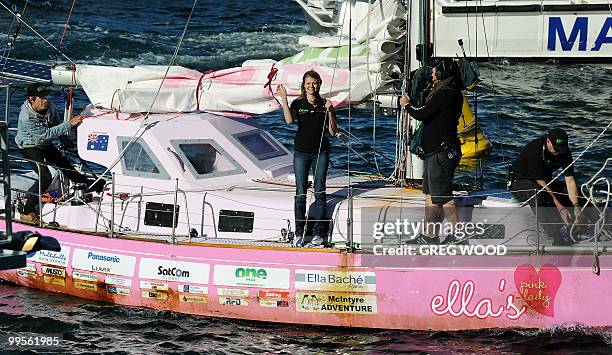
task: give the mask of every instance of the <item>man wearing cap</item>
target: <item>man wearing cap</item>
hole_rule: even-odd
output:
[[[463,98],[461,90],[458,65],[453,59],[438,59],[432,68],[431,89],[422,107],[416,107],[411,104],[409,96],[403,95],[399,103],[405,107],[406,112],[417,120],[422,121],[422,130],[421,147],[424,152],[424,168],[422,186],[422,190],[426,197],[425,220],[429,226],[430,222],[441,222],[446,218],[450,224],[458,222],[457,210],[453,199],[453,180],[455,170],[459,163],[461,156],[460,144],[457,133],[457,125],[462,112]],[[414,240],[415,243],[426,244],[440,244],[440,239],[437,230],[427,230]],[[451,235],[446,238],[443,243],[455,243],[460,242]]]
[[[546,136],[532,141],[526,145],[516,161],[511,165],[509,173],[509,188],[515,198],[523,202],[527,201],[543,226],[546,233],[553,238],[553,245],[567,245],[572,244],[563,225],[568,226],[573,218],[577,219],[580,215],[580,210],[578,190],[574,175],[573,159],[568,144],[568,136],[564,130],[556,128],[550,130]],[[564,169],[565,183],[565,190],[562,183],[557,180],[552,183],[534,197],[535,190],[539,191],[553,179],[553,175],[559,168]],[[570,214],[570,208],[574,215]]]
[[[68,137],[72,127],[76,126],[82,122],[82,116],[73,116],[68,122],[62,122],[54,105],[47,100],[48,90],[46,86],[36,82],[27,88],[27,98],[21,107],[18,122],[18,128],[15,140],[22,154],[31,164],[34,170],[39,176],[42,191],[45,192],[53,180],[46,164],[53,164],[61,170],[66,177],[76,183],[90,184],[88,178],[76,170],[69,161],[50,141],[57,138],[67,147],[75,146]],[[37,181],[28,191],[29,195],[21,213],[21,221],[29,223],[39,223],[39,217],[37,213],[39,186]],[[102,180],[91,189],[98,192],[102,191],[104,182]],[[40,163],[40,172],[38,167],[37,163]]]

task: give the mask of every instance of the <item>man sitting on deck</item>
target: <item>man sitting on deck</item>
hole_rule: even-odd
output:
[[[90,182],[86,176],[78,172],[69,161],[50,141],[58,137],[66,147],[74,147],[68,136],[72,127],[76,126],[82,122],[83,118],[76,115],[66,122],[62,122],[54,105],[47,100],[48,90],[44,84],[34,83],[27,88],[27,98],[21,107],[18,122],[18,128],[15,140],[22,154],[30,163],[39,176],[41,192],[45,192],[53,180],[47,164],[54,164],[72,181],[76,183],[83,183],[89,186]],[[29,195],[21,213],[20,220],[27,223],[39,224],[40,219],[37,213],[39,186],[37,181],[28,191]],[[92,191],[101,192],[105,184],[105,180],[99,180],[91,189]]]
[[[574,175],[573,159],[568,146],[568,136],[564,130],[556,128],[550,130],[546,136],[533,140],[526,145],[516,161],[510,166],[509,179],[509,189],[515,198],[523,202],[528,201],[530,206],[538,218],[538,222],[543,223],[543,228],[548,235],[553,238],[553,245],[568,245],[572,244],[567,232],[567,228],[573,217],[568,209],[573,207],[573,216],[576,220],[580,215],[580,210],[578,190]],[[552,180],[553,174],[560,168],[564,169],[566,193],[563,184],[557,180],[546,186]],[[534,192],[544,189],[534,197]]]

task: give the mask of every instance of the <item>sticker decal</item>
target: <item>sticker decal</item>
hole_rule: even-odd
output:
[[[299,290],[309,290],[343,292],[376,292],[376,276],[374,272],[338,271],[309,270],[297,269],[295,272],[295,288]]]
[[[369,295],[342,293],[326,293],[304,292],[296,292],[296,308],[298,312],[331,313],[360,314],[377,314],[377,299],[375,295]]]

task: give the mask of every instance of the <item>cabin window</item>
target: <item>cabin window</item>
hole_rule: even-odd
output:
[[[260,130],[252,130],[254,131],[243,132],[232,135],[249,153],[259,160],[263,160],[275,157],[282,156],[288,154],[281,147],[264,132]]]
[[[213,140],[173,140],[171,143],[183,161],[187,162],[186,166],[198,179],[231,175],[236,174],[241,174],[247,172],[234,159]]]
[[[123,155],[121,161],[124,174],[130,176],[135,176],[162,179],[170,179],[169,175],[155,156],[152,151],[142,139],[138,139],[128,145],[131,138],[125,137],[119,137],[118,140],[120,152],[127,148],[127,149]]]

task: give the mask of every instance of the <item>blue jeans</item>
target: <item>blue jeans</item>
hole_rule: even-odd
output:
[[[314,153],[306,153],[295,151],[293,160],[296,185],[296,190],[294,210],[296,229],[296,236],[302,236],[304,233],[306,218],[306,204],[309,172],[313,169],[314,181],[315,201],[311,206],[314,223],[313,236],[320,236],[324,238],[325,223],[324,219],[326,206],[326,178],[329,162],[329,151],[321,151],[320,154]]]

